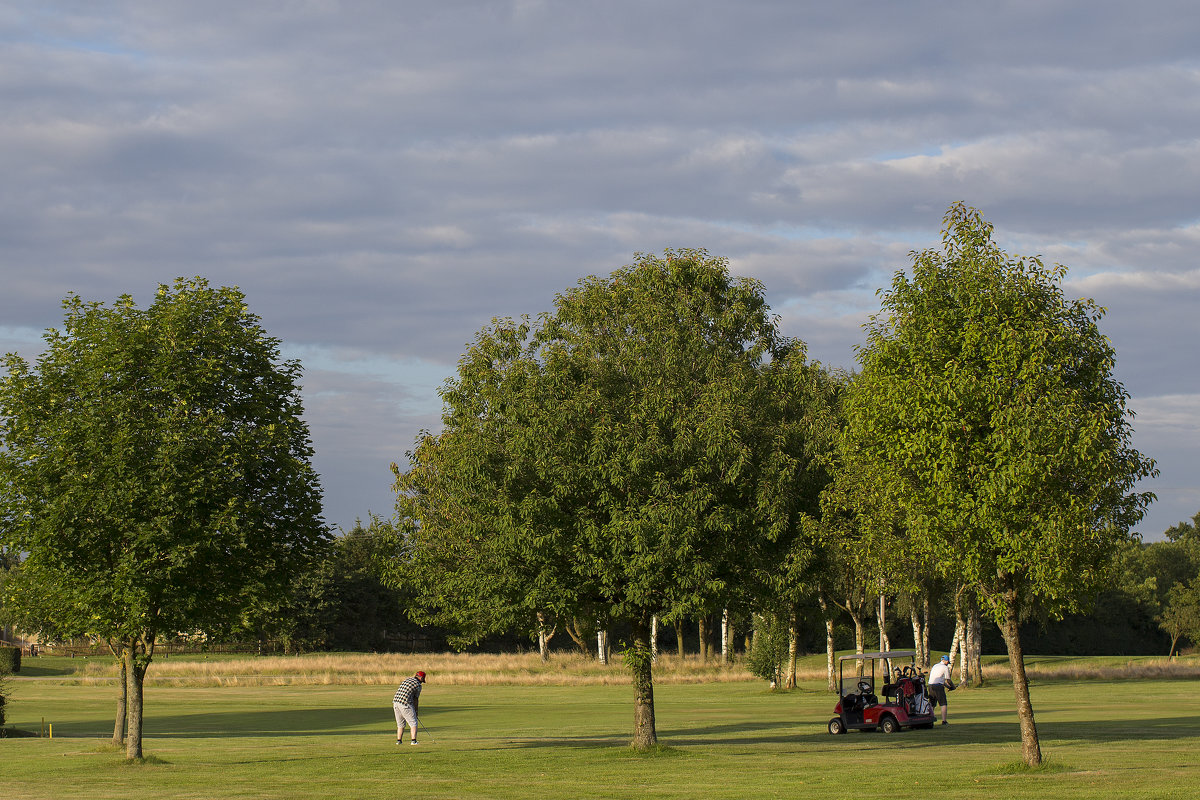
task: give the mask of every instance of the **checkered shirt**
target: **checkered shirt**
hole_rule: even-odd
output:
[[[405,705],[416,706],[422,688],[422,684],[420,680],[414,676],[406,679],[401,683],[394,696],[393,702]]]

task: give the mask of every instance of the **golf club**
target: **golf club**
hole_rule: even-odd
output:
[[[436,741],[430,733],[428,728],[424,724],[420,722],[418,717],[418,724],[419,726],[429,738],[431,742],[436,743]]]

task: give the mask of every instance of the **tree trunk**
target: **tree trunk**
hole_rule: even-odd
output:
[[[923,594],[922,607],[923,626],[921,644],[922,659],[921,664],[921,668],[926,671],[931,667],[930,642],[930,597],[928,591]]]
[[[632,648],[627,654],[627,661],[631,669],[635,693],[635,706],[634,735],[632,745],[637,750],[648,750],[657,744],[654,706],[652,661],[649,648],[649,621],[647,617],[642,617],[633,621],[632,630]]]
[[[126,664],[123,650],[121,644],[110,640],[108,644],[117,661],[118,667],[118,695],[112,742],[113,747],[124,746],[126,741],[127,707],[128,690]]]
[[[709,657],[708,624],[708,618],[706,614],[698,619],[698,633],[700,653],[701,662],[707,662]]]
[[[119,690],[112,741],[113,746],[119,747],[126,745],[128,702],[128,675],[126,662],[123,654],[118,673]]]
[[[721,654],[723,663],[730,664],[733,660],[732,649],[733,625],[727,608],[723,610],[721,628]]]
[[[139,760],[143,759],[142,746],[143,690],[146,670],[149,662],[146,652],[139,654],[136,640],[127,642],[124,652],[127,693],[126,715],[127,719],[125,743],[127,760]]]
[[[857,614],[851,611],[851,616],[855,630],[855,643],[856,653],[861,654],[865,652],[865,629],[861,617]],[[856,661],[856,673],[859,678],[864,674],[865,662],[862,658]]]
[[[685,643],[684,632],[685,630],[682,618],[674,624],[677,640],[677,649],[680,662],[682,665],[685,655]]]
[[[556,625],[547,631],[545,621],[545,614],[541,611],[537,611],[538,640],[539,652],[542,661],[546,663],[549,659],[549,644],[556,632]]]
[[[910,603],[910,616],[914,637],[914,648],[916,652],[916,665],[918,669],[928,670],[930,664],[929,643],[929,632],[928,628],[930,604],[928,592],[920,594],[920,599],[914,596]]]
[[[966,647],[966,622],[962,611],[963,594],[965,590],[965,586],[958,586],[955,597],[955,610],[956,628],[950,651],[951,666],[953,666],[956,655],[960,656],[958,683],[962,685],[968,685],[968,663]]]
[[[967,619],[966,640],[966,652],[968,664],[968,685],[983,687],[983,681],[981,660],[982,638],[982,620],[977,596],[972,595],[969,605],[969,615]]]
[[[788,661],[785,678],[785,688],[790,689],[795,689],[797,685],[796,673],[797,669],[798,635],[798,621],[796,612],[793,610],[789,616],[789,644]]]
[[[877,613],[877,617],[879,637],[879,651],[890,651],[890,641],[886,632],[886,596],[882,593],[878,597]],[[889,659],[884,661],[885,671],[885,675],[890,678],[892,671],[892,666]]]
[[[658,654],[658,615],[651,616],[650,639],[650,649],[652,662],[656,662]]]
[[[599,662],[603,665],[608,665],[608,632],[605,630],[597,630],[597,654]]]
[[[1015,591],[1010,589],[1005,595],[1005,620],[1001,628],[1008,653],[1021,733],[1022,755],[1025,764],[1031,767],[1039,765],[1042,761],[1042,757],[1029,690],[1029,686],[1019,632],[1019,613]]]
[[[579,648],[581,652],[584,656],[590,656],[590,651],[584,637],[583,633],[580,629],[579,623],[577,619],[573,619],[564,626],[569,635]]]
[[[916,653],[916,663],[918,667],[922,666],[924,660],[922,656],[921,643],[921,635],[922,631],[920,618],[917,606],[915,600],[910,605],[910,620],[913,632],[914,640],[914,649]]]
[[[837,691],[835,666],[836,652],[834,635],[835,621],[830,611],[828,603],[823,592],[818,594],[818,601],[824,619],[826,632],[827,672],[828,691]]]

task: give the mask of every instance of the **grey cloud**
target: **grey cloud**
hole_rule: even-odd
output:
[[[326,362],[306,378],[305,394],[332,505],[344,525],[349,508],[388,510],[386,460],[401,459],[419,426],[437,423],[436,403],[404,373],[413,357],[450,371],[464,345],[492,317],[547,311],[557,291],[630,262],[633,252],[692,245],[729,258],[733,271],[761,279],[787,333],[806,339],[815,358],[849,367],[876,289],[908,264],[908,250],[936,245],[942,212],[959,198],[983,209],[1003,247],[1069,264],[1071,284],[1112,306],[1104,327],[1119,347],[1121,375],[1136,397],[1192,391],[1195,290],[1119,283],[1133,273],[1188,275],[1197,268],[1199,77],[1194,47],[1200,23],[1189,4],[1167,0],[1120,6],[1066,2],[971,4],[868,2],[818,6],[788,2],[688,3],[443,2],[169,3],[21,1],[0,8],[0,167],[6,179],[0,198],[0,325],[41,328],[61,322],[58,303],[69,290],[103,301],[127,292],[146,300],[156,284],[194,273],[243,288],[270,332],[289,343],[395,361],[396,374],[383,378]]]

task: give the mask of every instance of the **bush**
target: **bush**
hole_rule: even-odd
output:
[[[15,663],[19,669],[20,657],[20,650],[13,648],[1,648],[0,653],[0,687],[0,730],[6,724],[6,706],[9,698],[12,683],[9,676],[15,671],[9,668],[10,663]],[[15,657],[10,658],[7,652],[15,652]]]
[[[7,647],[0,647],[0,674],[14,674],[20,672],[21,662],[21,651],[19,648]]]
[[[773,614],[761,614],[756,617],[753,644],[747,656],[746,666],[752,674],[772,682],[777,687],[783,687],[783,670],[788,658],[789,648],[789,624]]]

